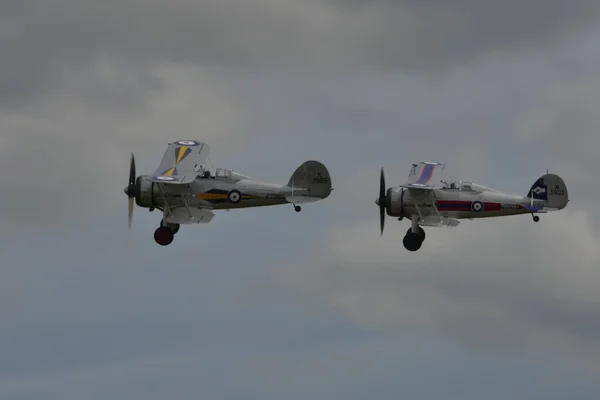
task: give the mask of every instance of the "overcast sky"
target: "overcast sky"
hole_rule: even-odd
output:
[[[597,151],[600,147],[600,3],[596,0],[203,0],[198,2],[143,0],[1,0],[0,5],[0,203],[2,274],[0,281],[0,398],[5,399],[308,399],[440,399],[596,399],[600,388],[600,229]],[[271,182],[285,183],[304,160],[317,159],[328,165],[335,190],[329,198],[295,213],[292,205],[218,213],[209,226],[183,226],[171,247],[159,247],[151,238],[161,215],[137,208],[131,233],[127,228],[127,184],[130,151],[135,152],[139,174],[155,170],[169,140],[196,139],[211,144],[211,163]],[[385,167],[388,185],[403,183],[412,163],[427,159],[444,162],[449,175],[522,195],[546,169],[565,178],[572,201],[564,211],[543,215],[537,225],[527,216],[464,222],[456,229],[427,228],[427,241],[417,253],[406,252],[400,243],[409,224],[389,218],[381,239],[376,204],[380,166]]]

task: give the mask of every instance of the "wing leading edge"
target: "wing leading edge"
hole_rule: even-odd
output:
[[[210,147],[206,144],[201,142],[190,140],[181,140],[170,143],[161,160],[159,168],[152,174],[150,179],[154,182],[173,184],[188,184],[194,181],[198,173],[198,169],[206,160],[210,151]]]

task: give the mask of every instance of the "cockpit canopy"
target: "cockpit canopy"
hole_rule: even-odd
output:
[[[217,168],[215,174],[215,178],[218,179],[223,179],[237,181],[246,179],[250,179],[249,177],[242,174],[234,171],[231,169]]]
[[[442,181],[443,185],[442,189],[451,190],[455,190],[475,192],[480,193],[488,191],[496,191],[496,190],[468,181],[460,181],[458,185],[453,181],[448,182],[446,181]]]
[[[234,171],[231,169],[217,168],[214,175],[212,175],[209,169],[202,167],[197,168],[198,175],[197,179],[217,179],[224,180],[237,181],[247,179],[251,179],[250,177]]]

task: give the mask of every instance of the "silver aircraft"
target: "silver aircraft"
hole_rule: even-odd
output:
[[[488,218],[524,214],[532,214],[534,223],[540,220],[536,214],[564,209],[569,201],[567,188],[563,179],[554,174],[547,174],[537,179],[525,196],[507,194],[472,182],[463,181],[457,182],[439,180],[435,176],[445,168],[444,164],[433,162],[421,162],[413,165],[406,182],[400,186],[386,189],[384,170],[381,168],[379,197],[376,202],[380,209],[381,235],[384,229],[385,213],[400,220],[406,217],[411,220],[412,225],[408,230],[403,240],[404,247],[411,252],[419,250],[426,236],[422,226],[443,226],[456,227],[462,219]]]
[[[313,160],[307,161],[297,168],[286,185],[268,183],[259,181],[229,169],[217,168],[214,174],[204,165],[211,148],[205,143],[192,140],[180,140],[169,144],[157,170],[150,175],[136,176],[134,155],[131,156],[129,182],[124,191],[129,198],[129,212],[128,219],[130,228],[134,208],[133,201],[140,207],[147,208],[151,211],[158,209],[163,212],[163,217],[154,234],[155,241],[162,246],[170,245],[181,224],[209,223],[214,216],[213,210],[226,210],[240,208],[293,204],[296,212],[300,212],[302,203],[314,202],[327,198],[332,190],[331,178],[327,169],[322,163]]]

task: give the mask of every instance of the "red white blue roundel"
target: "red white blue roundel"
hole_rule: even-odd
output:
[[[199,142],[190,140],[180,140],[174,143],[185,146],[196,146],[200,144]]]
[[[479,212],[483,210],[484,206],[484,204],[480,201],[474,201],[471,205],[472,210],[475,212]]]
[[[229,192],[227,196],[228,196],[229,201],[235,204],[236,203],[238,203],[241,199],[241,194],[240,192],[236,190],[233,190]]]

